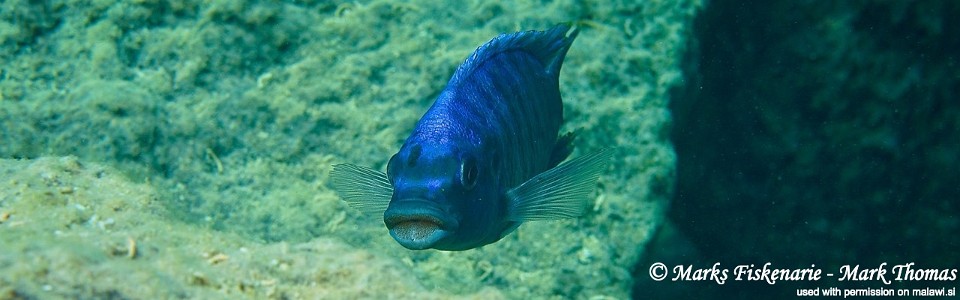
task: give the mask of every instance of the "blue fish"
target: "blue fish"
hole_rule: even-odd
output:
[[[606,149],[582,156],[561,164],[572,151],[573,134],[558,135],[562,120],[562,103],[559,90],[559,74],[564,57],[579,31],[563,24],[546,31],[530,31],[499,35],[476,50],[457,70],[431,107],[421,118],[398,152],[389,160],[386,174],[370,168],[349,164],[336,164],[330,175],[333,188],[347,204],[364,212],[382,214],[385,224],[394,240],[408,249],[466,250],[496,242],[514,230],[524,221],[543,220],[579,217],[585,212],[588,198],[612,153]]]

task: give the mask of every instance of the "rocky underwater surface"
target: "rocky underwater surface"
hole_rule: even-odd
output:
[[[293,1],[4,1],[0,7],[0,201],[0,298],[483,298],[627,298],[633,281],[631,273],[666,213],[674,185],[675,157],[670,140],[669,91],[682,82],[680,66],[693,18],[703,3],[695,1],[615,1],[597,5],[578,3],[487,2],[457,3],[367,1],[351,2]],[[546,28],[565,21],[578,21],[583,30],[566,58],[560,79],[566,122],[562,130],[581,129],[574,155],[616,145],[614,165],[602,177],[591,213],[575,221],[524,224],[516,234],[490,246],[464,252],[408,251],[393,242],[380,220],[350,209],[329,189],[328,176],[332,163],[349,162],[382,168],[462,60],[478,46],[499,33]]]
[[[956,287],[956,280],[894,280],[893,266],[914,263],[912,270],[956,271],[960,264],[956,251],[960,245],[960,177],[956,176],[960,163],[960,75],[957,71],[960,49],[960,3],[953,1],[888,2],[876,1],[808,2],[784,1],[761,1],[750,3],[711,0],[695,22],[689,55],[684,61],[685,84],[674,96],[670,106],[675,118],[673,138],[678,155],[677,189],[669,217],[694,250],[676,261],[708,268],[716,261],[724,265],[772,263],[779,268],[822,268],[825,273],[837,273],[845,264],[867,270],[885,264],[890,285],[876,281],[842,282],[826,277],[819,282],[757,283],[731,282],[721,286],[691,284],[686,292],[719,298],[794,297],[798,288],[817,287],[911,289]],[[638,276],[637,295],[651,283]],[[677,250],[676,244],[664,247],[666,253]]]

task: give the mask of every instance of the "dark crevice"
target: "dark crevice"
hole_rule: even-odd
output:
[[[685,61],[686,85],[674,92],[671,107],[676,120],[672,136],[678,156],[678,181],[670,217],[691,250],[683,250],[681,243],[663,243],[655,246],[693,254],[677,261],[708,269],[715,261],[732,270],[735,265],[772,263],[781,268],[805,268],[812,264],[835,273],[844,264],[873,266],[914,262],[924,268],[955,268],[960,261],[951,251],[959,246],[960,180],[955,175],[960,166],[960,140],[951,137],[960,136],[960,103],[956,100],[960,78],[956,74],[956,56],[960,51],[960,1],[894,2],[858,1],[830,2],[760,1],[749,3],[713,0],[697,19],[689,56]],[[794,296],[797,288],[812,287],[810,283],[781,283],[772,285],[731,281],[708,294],[720,298],[753,298],[760,292],[778,298]],[[648,264],[636,267],[636,299],[673,282],[642,283],[650,263],[659,257],[648,256]],[[928,282],[895,282],[885,288],[926,287]],[[826,280],[833,286],[863,287],[867,285]],[[693,290],[715,284],[690,285]]]

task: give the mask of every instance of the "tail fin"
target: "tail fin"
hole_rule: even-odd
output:
[[[541,32],[544,36],[540,38],[532,38],[535,40],[530,47],[526,47],[547,66],[548,73],[553,74],[559,73],[561,66],[566,54],[579,33],[579,27],[574,27],[571,29],[570,25],[562,24],[556,26],[545,32]]]
[[[546,31],[527,31],[500,35],[478,48],[456,71],[451,82],[458,82],[472,73],[481,64],[494,55],[513,50],[522,50],[537,58],[545,67],[548,74],[558,74],[566,54],[579,32],[579,28],[572,28],[565,24],[560,24]]]

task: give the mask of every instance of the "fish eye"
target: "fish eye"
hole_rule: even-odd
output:
[[[460,180],[463,187],[468,190],[472,189],[476,185],[479,175],[479,171],[476,163],[473,158],[467,158],[462,161],[460,168]]]

